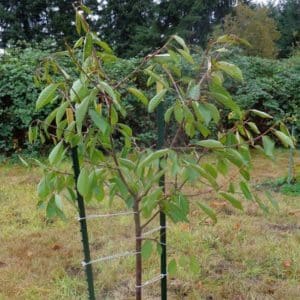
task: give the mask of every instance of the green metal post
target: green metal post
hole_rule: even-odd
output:
[[[160,241],[162,249],[161,258],[160,260],[161,264],[161,274],[167,274],[167,260],[166,237],[166,217],[165,213],[161,211],[160,214],[160,227],[161,225],[160,234]],[[160,103],[157,110],[157,127],[158,131],[157,142],[157,149],[161,149],[164,145],[165,133],[164,110],[164,104]],[[161,299],[163,300],[167,300],[167,276],[163,276],[161,280]],[[163,176],[160,181],[160,186],[164,187],[165,179]]]
[[[78,191],[77,187],[77,183],[80,171],[80,168],[78,155],[78,151],[77,147],[73,147],[71,150],[73,165],[75,183],[78,205],[80,221],[80,227],[81,231],[82,241],[84,256],[84,262],[86,263],[90,262],[90,254],[89,241],[87,227],[85,209],[83,198]],[[88,287],[89,300],[95,300],[95,296],[94,285],[92,265],[90,264],[85,265],[85,270]]]
[[[289,158],[288,171],[287,183],[290,184],[291,184],[294,179],[295,174],[294,157],[294,149],[292,148],[290,148]],[[293,138],[295,134],[295,128],[293,124],[291,128],[291,134]]]

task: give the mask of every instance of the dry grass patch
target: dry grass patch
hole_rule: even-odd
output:
[[[194,198],[191,206],[190,223],[173,225],[168,229],[168,257],[195,256],[200,267],[197,273],[188,273],[184,268],[179,267],[178,276],[169,278],[169,294],[171,299],[300,299],[300,253],[299,249],[300,235],[300,198],[284,196],[276,193],[271,193],[279,201],[280,211],[271,210],[270,214],[266,215],[253,203],[245,202],[245,212],[240,212],[214,197],[210,192]],[[72,208],[68,209],[68,222],[58,220],[50,221],[45,219],[44,212],[36,210],[37,197],[35,191],[40,175],[38,169],[26,169],[18,165],[7,164],[0,167],[0,228],[0,299],[86,299],[85,276],[80,264],[82,254],[78,222],[75,219],[76,213]],[[93,258],[134,249],[132,217],[125,216],[121,218],[89,220],[90,241]],[[134,257],[128,258],[94,265],[96,290],[99,299],[134,299]],[[254,155],[253,186],[268,179],[273,179],[286,175],[288,158],[287,152],[279,152],[277,161],[273,163],[258,155]],[[213,226],[207,217],[193,203],[199,199],[206,202],[218,211],[218,223]],[[144,265],[144,280],[151,278],[159,273],[158,257],[155,253]],[[159,283],[144,289],[145,299],[159,299]],[[88,207],[89,212],[107,212],[111,210],[103,204],[93,204]],[[195,188],[188,187],[187,193],[198,193]],[[117,209],[123,209],[121,202],[116,200]],[[300,162],[298,157],[296,163]]]

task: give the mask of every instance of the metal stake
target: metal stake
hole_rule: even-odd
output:
[[[78,205],[80,226],[84,256],[84,262],[87,263],[91,261],[88,235],[86,219],[85,208],[83,198],[78,191],[77,187],[77,183],[80,171],[80,168],[78,156],[78,150],[76,146],[71,149],[71,154],[72,158],[74,175],[77,198]],[[95,300],[95,296],[94,285],[92,265],[90,264],[86,264],[85,267],[86,278],[88,286],[88,290],[89,300]]]
[[[160,227],[161,225],[160,234],[160,241],[162,249],[161,258],[160,257],[161,269],[161,274],[167,274],[167,260],[166,237],[166,216],[164,212],[160,211]],[[161,149],[164,145],[165,133],[164,108],[164,105],[162,101],[158,106],[157,113],[157,127],[158,131],[157,140],[157,149]],[[167,276],[163,276],[161,279],[161,300],[167,300]],[[164,187],[165,183],[165,179],[163,175],[160,180],[159,185]]]

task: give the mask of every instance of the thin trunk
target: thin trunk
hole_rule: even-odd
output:
[[[142,246],[142,241],[141,237],[142,233],[140,216],[139,211],[139,204],[138,200],[135,200],[134,209],[135,214],[134,217],[135,226],[136,242],[136,300],[141,300],[142,298],[142,287],[141,289],[142,281],[142,258],[141,254]]]

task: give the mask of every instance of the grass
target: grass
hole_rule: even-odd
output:
[[[279,203],[279,213],[272,209],[267,216],[253,203],[245,202],[245,212],[240,212],[206,194],[201,199],[214,207],[218,212],[218,223],[214,226],[193,203],[191,207],[190,223],[173,225],[168,229],[168,249],[169,259],[184,256],[195,256],[201,269],[194,273],[188,272],[180,265],[177,275],[168,279],[169,299],[300,299],[300,221],[300,198],[282,194],[269,190]],[[44,212],[36,209],[37,199],[35,189],[40,177],[40,170],[33,168],[27,169],[19,165],[6,163],[0,167],[0,244],[0,299],[86,299],[86,290],[84,273],[81,267],[82,253],[80,240],[79,225],[75,218],[77,212],[68,208],[68,222],[58,220],[50,221],[45,218]],[[133,229],[131,217],[125,216],[117,219],[101,219],[89,220],[90,241],[93,258],[133,249]],[[134,257],[128,258],[94,265],[96,290],[98,299],[134,299]],[[256,186],[266,181],[271,181],[286,175],[288,162],[287,152],[279,152],[276,164],[260,156],[254,156],[254,165],[252,185]],[[154,254],[144,265],[144,279],[149,279],[159,274],[158,255]],[[159,299],[159,282],[144,289],[144,299]],[[110,211],[106,205],[91,204],[87,208],[89,212],[101,211],[106,212]],[[122,204],[116,202],[117,209],[122,209]],[[298,152],[295,163],[300,164]],[[262,193],[261,186],[257,193]]]

